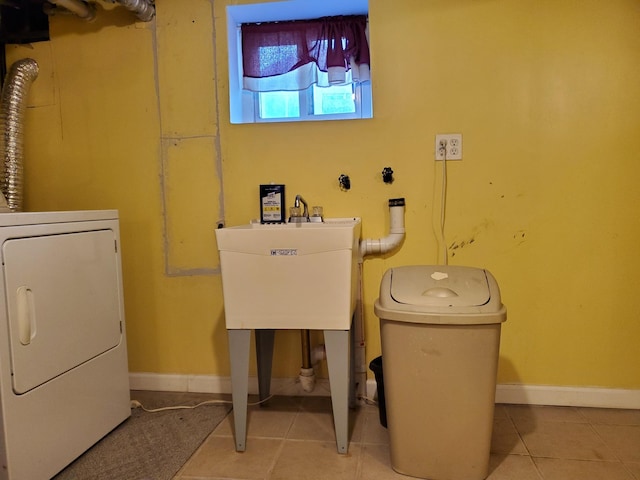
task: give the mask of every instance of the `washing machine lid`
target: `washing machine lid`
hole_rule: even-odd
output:
[[[465,307],[486,305],[491,299],[491,290],[485,269],[456,266],[405,266],[392,269],[390,281],[390,295],[395,303],[403,305],[411,305],[425,307],[423,311],[429,311],[429,307]]]

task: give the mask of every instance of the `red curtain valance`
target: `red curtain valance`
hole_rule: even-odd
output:
[[[329,72],[334,67],[346,71],[355,66],[370,65],[369,49],[366,32],[367,24],[367,15],[326,17],[320,19],[279,22],[269,22],[254,24],[245,24],[241,25],[243,68],[243,77],[262,78],[286,74],[313,62],[321,72]]]

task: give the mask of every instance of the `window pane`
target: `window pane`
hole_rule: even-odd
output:
[[[348,85],[335,85],[328,87],[323,87],[313,86],[313,115],[330,114],[356,113],[355,97],[352,84]]]
[[[288,118],[295,118],[300,116],[300,105],[298,92],[278,91],[276,92],[262,92],[258,94],[259,98],[259,116],[263,119]]]

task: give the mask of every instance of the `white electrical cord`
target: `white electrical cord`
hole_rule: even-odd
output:
[[[440,239],[440,245],[442,257],[442,265],[448,265],[448,249],[444,231],[446,214],[446,204],[447,182],[447,151],[446,149],[447,141],[442,139],[440,148],[443,150],[442,171],[441,200],[440,205],[441,209],[440,214],[440,229],[439,233]]]
[[[232,404],[232,401],[222,400],[212,400],[204,401],[195,405],[185,406],[187,405],[172,406],[164,407],[153,409],[149,409],[143,406],[142,403],[137,400],[131,400],[130,403],[131,408],[140,408],[144,411],[150,413],[156,413],[164,411],[172,410],[187,409],[194,409],[206,405],[213,405]],[[272,398],[275,395],[271,395],[266,398],[260,401],[246,404],[249,406],[255,406],[265,402]]]
[[[364,396],[358,396],[359,401],[360,400],[363,400],[366,404],[376,406],[378,405],[378,402],[374,399]]]

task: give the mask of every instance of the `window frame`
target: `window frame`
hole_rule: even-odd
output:
[[[307,0],[289,0],[255,4],[226,6],[229,68],[229,94],[230,120],[232,124],[315,121],[370,118],[373,116],[372,106],[371,81],[358,83],[355,89],[360,108],[360,117],[352,114],[328,114],[305,116],[290,118],[259,119],[255,109],[257,95],[242,89],[242,57],[240,24],[245,23],[310,19],[338,15],[368,15],[368,0],[351,0],[347,3],[342,0],[324,0],[320,2],[311,2]]]

